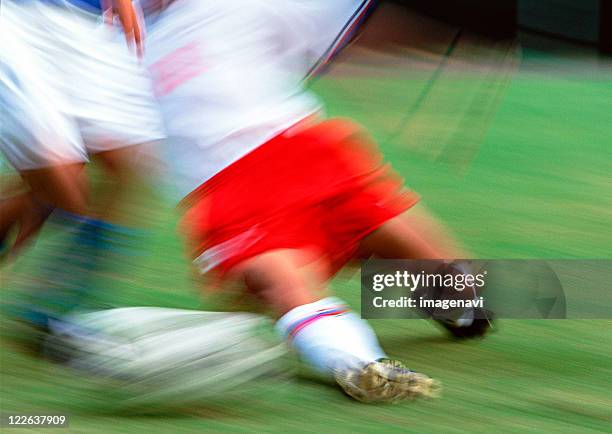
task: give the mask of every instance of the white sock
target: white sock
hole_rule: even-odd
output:
[[[359,367],[386,356],[381,348],[373,331],[367,323],[351,311],[338,298],[327,298],[317,302],[297,307],[280,318],[276,325],[277,331],[287,339],[302,359],[318,372],[325,375],[332,376],[335,370],[355,366]]]

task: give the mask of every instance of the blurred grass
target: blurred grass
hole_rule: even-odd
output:
[[[578,320],[542,321],[513,320],[499,321],[497,333],[480,342],[460,343],[448,342],[432,324],[416,320],[381,320],[372,322],[389,354],[407,361],[414,370],[421,370],[442,381],[445,387],[442,399],[389,406],[364,406],[349,400],[333,388],[301,378],[276,389],[263,386],[209,406],[153,416],[105,413],[108,397],[87,393],[82,382],[62,369],[27,356],[8,339],[13,332],[6,320],[2,320],[0,403],[1,412],[66,412],[71,414],[71,430],[78,432],[188,432],[201,431],[352,432],[610,432],[612,402],[610,389],[612,346],[611,321]],[[314,88],[326,99],[329,114],[351,116],[363,123],[382,144],[384,152],[429,207],[445,221],[478,258],[609,258],[612,244],[612,122],[612,81],[518,72],[506,96],[467,172],[414,151],[401,138],[411,132],[411,124],[402,125],[402,134],[389,141],[390,132],[397,127],[398,112],[409,108],[411,99],[428,77],[417,74],[399,78],[338,77],[333,75],[317,82]],[[192,308],[201,305],[174,228],[176,218],[169,205],[152,201],[148,213],[151,229],[146,256],[137,259],[137,267],[120,291],[108,292],[114,303]],[[36,248],[8,269],[3,269],[1,298],[6,301],[37,265]],[[333,283],[338,294],[358,309],[359,285],[356,276]],[[448,114],[448,107],[440,107],[440,117],[429,116],[431,132]],[[51,231],[40,243],[41,250],[54,239]],[[475,143],[457,143],[452,145],[474,147]],[[462,88],[461,79],[456,79],[457,92]]]

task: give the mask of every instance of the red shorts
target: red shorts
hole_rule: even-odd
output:
[[[360,240],[385,222],[407,210],[419,200],[417,195],[404,189],[402,179],[383,163],[382,156],[375,145],[361,127],[348,120],[332,119],[299,129],[290,129],[264,144],[220,172],[189,195],[181,204],[186,210],[181,225],[182,230],[189,241],[196,266],[202,271],[217,270],[223,275],[237,264],[256,255],[278,249],[306,249],[314,251],[319,259],[326,259],[330,270],[336,272],[356,255]]]

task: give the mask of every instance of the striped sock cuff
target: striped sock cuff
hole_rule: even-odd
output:
[[[292,310],[279,319],[276,325],[277,331],[286,338],[293,338],[302,330],[306,327],[322,318],[338,316],[348,313],[351,310],[340,300],[333,297],[329,297],[313,303],[297,307]]]

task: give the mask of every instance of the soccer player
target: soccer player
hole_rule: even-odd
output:
[[[79,303],[84,292],[91,287],[91,278],[100,258],[122,250],[116,246],[129,239],[134,231],[115,217],[124,204],[126,194],[139,174],[136,163],[142,158],[145,146],[164,137],[162,123],[146,72],[137,59],[137,53],[142,53],[142,33],[136,11],[130,0],[35,0],[27,1],[5,0],[2,4],[0,27],[2,43],[0,47],[0,149],[22,178],[29,191],[15,195],[0,203],[0,237],[16,222],[22,222],[18,244],[33,233],[54,209],[58,222],[73,234],[69,245],[49,257],[38,277],[46,286],[32,292],[28,306],[22,314],[34,325],[46,327],[50,317],[59,316]],[[100,213],[90,215],[88,188],[84,167],[92,155],[100,160],[110,181],[114,183],[113,195]],[[120,20],[123,37],[116,26],[102,25],[102,13],[105,9]]]
[[[404,188],[402,181],[383,160],[374,143],[360,126],[345,119],[324,119],[320,102],[304,85],[304,78],[320,69],[350,38],[374,2],[349,0],[273,1],[241,1],[183,0],[143,2],[149,25],[147,59],[168,131],[169,158],[174,166],[184,215],[181,226],[190,246],[194,264],[200,272],[214,275],[223,282],[237,283],[256,296],[278,316],[277,329],[308,364],[319,372],[334,379],[350,395],[365,402],[390,401],[430,395],[435,383],[425,375],[414,372],[387,357],[371,328],[338,299],[330,296],[327,281],[350,260],[362,255],[396,258],[442,259],[463,256],[428,237],[402,215],[419,201],[416,195]]]

